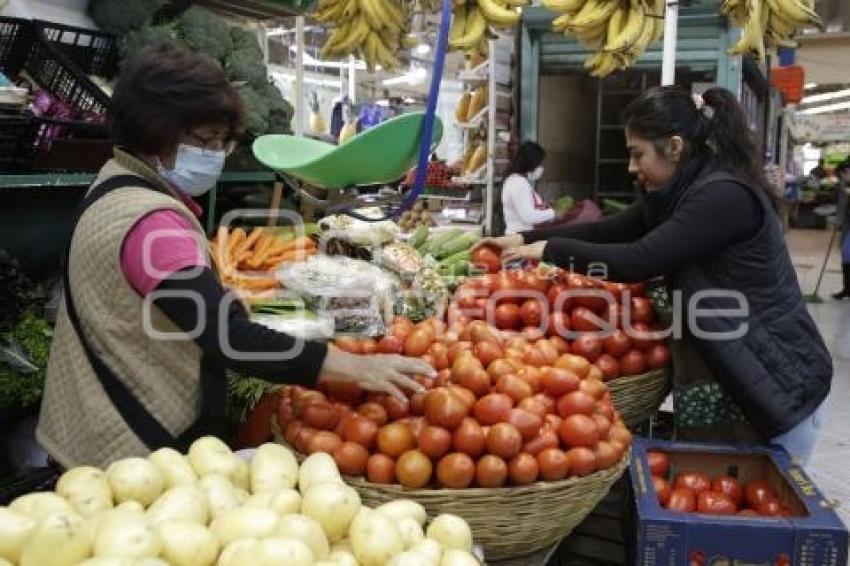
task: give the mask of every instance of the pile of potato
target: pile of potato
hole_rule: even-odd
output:
[[[396,500],[374,509],[361,505],[358,493],[344,483],[333,459],[326,454],[313,454],[299,466],[291,450],[277,444],[263,444],[247,463],[217,438],[207,436],[194,442],[187,456],[171,449],[160,449],[146,458],[130,458],[114,462],[106,472],[92,467],[75,467],[62,475],[54,492],[31,493],[18,498],[7,507],[0,507],[0,565],[43,566],[212,566],[260,566],[285,564],[289,566],[474,566],[480,564],[472,555],[472,531],[461,517],[445,514],[429,521],[425,511],[416,501]]]

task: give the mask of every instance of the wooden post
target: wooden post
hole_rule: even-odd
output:
[[[281,181],[276,181],[273,186],[273,191],[271,203],[269,211],[268,227],[275,227],[277,224],[279,211],[282,198],[283,184]]]

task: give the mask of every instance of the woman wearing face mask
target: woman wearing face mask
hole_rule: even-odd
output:
[[[242,102],[217,63],[175,45],[164,44],[148,49],[124,66],[111,103],[110,118],[116,145],[114,158],[104,166],[83,202],[67,255],[63,303],[59,310],[37,435],[40,442],[58,466],[105,465],[121,457],[140,456],[165,445],[185,450],[194,439],[204,434],[226,435],[226,369],[231,367],[274,382],[314,386],[319,382],[358,384],[364,390],[401,395],[400,389],[422,390],[409,374],[433,374],[431,366],[421,360],[387,355],[355,356],[318,342],[305,342],[252,323],[243,307],[223,289],[207,255],[205,234],[198,220],[201,210],[192,199],[210,190],[221,173],[226,155],[239,131],[243,116]]]
[[[598,222],[559,227],[482,241],[502,248],[506,256],[539,259],[583,271],[596,262],[604,264],[612,281],[637,282],[664,275],[671,290],[682,294],[684,335],[672,341],[676,425],[681,438],[716,441],[772,441],[782,443],[791,454],[805,461],[811,453],[820,421],[819,408],[828,394],[833,371],[829,352],[807,311],[773,206],[770,189],[762,178],[761,162],[743,111],[731,92],[716,87],[697,98],[677,86],[651,89],[625,109],[625,134],[630,157],[629,171],[637,177],[641,197],[638,203],[617,215]]]
[[[510,173],[504,182],[501,195],[506,234],[515,234],[532,229],[535,225],[550,221],[555,218],[555,212],[535,190],[532,184],[537,182],[542,177],[545,152],[541,146],[533,142],[525,142],[520,147],[509,169]]]

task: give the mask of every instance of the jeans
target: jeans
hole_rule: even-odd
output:
[[[816,443],[818,435],[822,427],[825,408],[825,401],[811,414],[804,419],[793,428],[787,432],[771,439],[771,443],[779,444],[791,455],[792,459],[799,461],[804,467],[807,465]]]

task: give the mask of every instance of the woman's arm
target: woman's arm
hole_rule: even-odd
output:
[[[640,237],[645,234],[648,228],[642,209],[639,205],[634,205],[615,215],[595,222],[585,222],[561,226],[556,226],[521,233],[526,244],[553,238],[565,238],[600,243],[628,242]]]
[[[690,264],[715,254],[726,246],[753,237],[762,224],[763,211],[760,204],[747,188],[731,181],[709,184],[688,200],[665,221],[641,238],[631,243],[592,243],[575,239],[551,238],[545,248],[542,259],[557,265],[573,265],[578,270],[586,270],[590,264],[606,266],[609,279],[625,282],[638,282],[654,276],[678,271]]]

